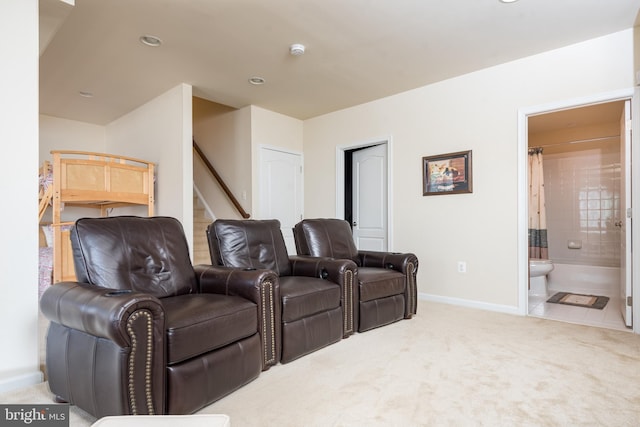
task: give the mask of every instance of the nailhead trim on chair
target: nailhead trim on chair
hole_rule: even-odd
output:
[[[273,307],[273,283],[267,280],[261,288],[263,313],[263,330],[262,332],[263,338],[264,356],[265,364],[275,362],[275,356],[276,352],[275,345],[275,315],[274,310],[269,310],[270,319],[270,347],[268,342],[266,342],[267,332],[267,318],[266,307]],[[269,357],[269,350],[271,350],[271,353]]]
[[[407,296],[408,294],[407,301],[407,308],[408,306],[407,314],[410,316],[416,311],[414,307],[415,307],[415,301],[412,299],[416,291],[415,272],[415,267],[414,263],[410,262],[407,265],[407,283],[408,289]]]
[[[135,395],[135,381],[134,377],[135,369],[135,358],[138,347],[137,337],[131,325],[142,316],[146,317],[147,335],[147,351],[145,363],[145,392],[147,409],[149,415],[156,415],[153,406],[151,379],[151,368],[153,344],[153,337],[152,316],[150,311],[136,311],[127,321],[127,330],[132,342],[128,366],[128,385],[129,399],[131,407],[132,415],[137,415],[138,413]]]
[[[354,274],[352,270],[348,270],[345,272],[344,295],[345,307],[343,307],[344,317],[344,333],[350,333],[354,332],[353,315],[354,308],[353,307],[353,284]]]

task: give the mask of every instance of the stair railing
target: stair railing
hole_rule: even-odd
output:
[[[243,218],[246,219],[250,218],[250,214],[246,212],[224,181],[209,161],[206,156],[194,140],[193,141],[193,147],[195,151],[201,159],[209,171],[216,180],[226,195]]]

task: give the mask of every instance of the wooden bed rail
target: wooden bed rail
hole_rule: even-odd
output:
[[[146,165],[154,164],[152,162],[131,157],[111,154],[91,152],[82,151],[64,150],[52,150],[50,154],[58,154],[64,156],[68,155],[71,156],[76,155],[93,160],[109,160],[116,163],[122,163],[131,162],[140,163]]]
[[[236,209],[244,219],[250,218],[250,214],[246,212],[229,188],[202,151],[195,141],[193,139],[193,147],[198,155],[202,160],[209,171],[217,181]]]

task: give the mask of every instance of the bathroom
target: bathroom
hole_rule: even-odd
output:
[[[528,117],[528,143],[530,150],[530,158],[529,187],[534,189],[528,204],[536,211],[538,205],[545,207],[546,217],[541,221],[542,225],[530,227],[544,229],[539,246],[548,248],[530,250],[530,268],[529,315],[628,331],[621,308],[621,262],[625,255],[624,236],[624,170],[621,166],[621,140],[625,104],[622,100],[536,115]],[[591,296],[598,296],[599,303],[605,303],[603,308],[584,307],[546,302],[559,292]],[[537,261],[536,258],[548,258],[549,261]],[[537,170],[537,164],[542,164],[541,170]]]

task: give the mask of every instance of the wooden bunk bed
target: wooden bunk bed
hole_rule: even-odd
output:
[[[147,206],[147,216],[154,216],[154,163],[125,156],[90,152],[57,150],[51,152],[53,159],[52,163],[44,162],[40,172],[40,198],[39,221],[40,223],[48,206],[52,206],[52,219],[51,223],[53,254],[53,283],[76,280],[69,236],[72,223],[62,221],[61,214],[64,207],[78,207],[99,209],[101,216],[108,216],[109,209],[133,206]]]

